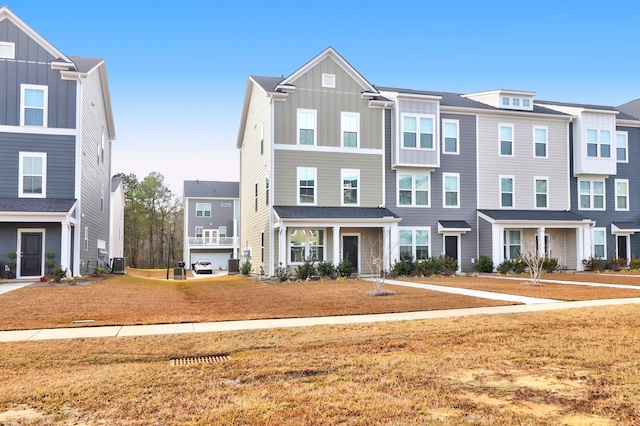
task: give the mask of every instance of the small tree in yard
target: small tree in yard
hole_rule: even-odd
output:
[[[520,254],[520,259],[527,266],[531,279],[531,285],[543,286],[544,285],[540,282],[542,274],[546,269],[544,268],[550,264],[550,259],[545,253],[541,254],[537,244],[529,242],[525,243]],[[551,242],[549,242],[549,246],[552,246]],[[557,259],[555,263],[557,264]]]
[[[373,278],[373,290],[367,291],[365,294],[369,296],[379,296],[394,295],[395,292],[384,289],[386,272],[385,271],[385,267],[388,263],[387,261],[390,257],[390,250],[385,246],[380,237],[371,240],[368,248],[369,256],[367,264],[370,273]]]

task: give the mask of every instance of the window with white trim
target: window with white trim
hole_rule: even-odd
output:
[[[604,180],[578,180],[579,194],[579,210],[605,210],[605,185]]]
[[[104,211],[104,185],[105,184],[101,183],[101,193],[100,208],[101,212]]]
[[[615,210],[624,211],[629,211],[629,183],[628,179],[615,179],[614,186],[615,184],[615,189],[616,203]]]
[[[265,178],[265,204],[268,205],[269,205],[269,177]]]
[[[359,205],[359,197],[360,193],[359,189],[360,175],[360,170],[354,169],[341,169],[342,199],[342,205],[351,205],[355,206]]]
[[[18,196],[25,198],[46,198],[47,153],[25,152],[19,152],[19,168],[18,191]]]
[[[297,167],[298,200],[297,201],[299,205],[316,205],[316,183],[317,169],[313,168]]]
[[[196,203],[196,217],[211,217],[211,204],[209,203]]]
[[[403,148],[427,149],[431,150],[435,149],[434,142],[434,136],[435,132],[434,127],[434,116],[426,115],[418,115],[402,114],[402,132]]]
[[[443,153],[448,154],[459,154],[459,120],[442,119],[442,123],[443,127],[442,133],[443,145]]]
[[[500,207],[505,207],[510,208],[515,207],[514,200],[514,176],[500,176]]]
[[[21,84],[21,107],[20,114],[21,126],[26,126],[47,127],[47,115],[48,93],[48,87],[41,85]]]
[[[549,187],[549,181],[548,177],[534,177],[535,203],[535,207],[542,209],[549,207],[548,203]]]
[[[537,126],[533,128],[534,146],[534,157],[543,158],[547,158],[548,154],[547,150],[548,144],[548,128],[541,126]]]
[[[297,145],[316,145],[317,137],[316,133],[317,123],[317,114],[316,110],[306,109],[297,109]]]
[[[15,59],[15,44],[11,42],[0,42],[0,58],[7,59]]]
[[[430,180],[428,174],[397,173],[397,192],[398,206],[419,206],[428,207],[430,204]]]
[[[88,227],[85,227],[84,230],[84,251],[88,251],[89,245],[89,234]]]
[[[504,230],[504,258],[513,260],[519,258],[522,251],[521,243],[521,230]]]
[[[513,156],[514,134],[514,126],[509,124],[499,124],[499,156]]]
[[[290,255],[289,259],[291,264],[301,264],[307,260],[317,262],[321,262],[325,260],[324,254],[325,250],[324,230],[318,229],[289,229],[289,249]]]
[[[100,162],[103,163],[104,163],[105,144],[105,140],[106,136],[103,132],[102,134],[101,140],[100,155]]]
[[[611,134],[609,130],[586,129],[587,151],[587,157],[593,157],[610,158],[611,154]]]
[[[443,173],[443,207],[448,208],[460,208],[460,180],[459,173]]]
[[[196,226],[195,229],[195,237],[198,238],[202,238],[203,236],[203,226]]]
[[[325,88],[335,88],[336,82],[336,75],[334,74],[323,73],[322,76],[322,87]]]
[[[255,183],[254,194],[254,211],[258,212],[258,183]]]
[[[624,163],[628,162],[628,132],[616,132],[616,154],[617,162]]]
[[[399,238],[400,258],[403,259],[425,260],[430,257],[430,227],[418,228],[407,228],[399,227]]]
[[[218,236],[221,238],[226,238],[227,236],[227,227],[225,226],[219,226],[218,232]]]
[[[352,112],[341,112],[341,127],[342,147],[358,147],[360,140],[360,114]]]
[[[592,241],[593,245],[592,252],[593,257],[599,258],[606,259],[606,228],[592,228]]]

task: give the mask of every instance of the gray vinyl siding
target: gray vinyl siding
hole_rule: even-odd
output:
[[[471,258],[477,258],[476,225],[476,211],[477,199],[476,176],[476,117],[472,115],[450,114],[441,114],[440,120],[445,119],[459,120],[459,155],[441,154],[440,159],[441,166],[428,173],[430,177],[430,207],[402,207],[397,204],[397,173],[406,171],[413,173],[425,173],[424,169],[404,168],[391,169],[391,155],[392,143],[386,143],[386,180],[385,184],[386,198],[386,206],[401,217],[400,227],[431,227],[431,256],[438,256],[444,252],[444,241],[441,234],[438,234],[438,220],[465,220],[472,229],[460,236],[461,251],[460,264],[463,270],[472,270]],[[458,173],[460,188],[460,208],[443,208],[443,173]],[[391,129],[391,119],[396,116],[390,110],[386,115],[386,128]],[[435,143],[442,144],[441,137]],[[387,131],[387,137],[390,137],[391,131]]]
[[[360,114],[360,148],[381,149],[382,138],[381,117],[381,109],[369,108],[367,99],[362,99],[361,94],[364,89],[339,66],[330,58],[326,58],[316,66],[301,76],[294,82],[296,89],[294,93],[290,93],[285,102],[276,102],[274,106],[276,119],[275,128],[275,144],[297,145],[297,108],[316,110],[317,118],[317,146],[324,147],[341,147],[341,112],[354,112]],[[336,74],[336,88],[322,88],[322,73]]]
[[[32,223],[14,222],[12,223],[0,223],[0,277],[6,278],[8,274],[4,271],[4,267],[9,260],[8,253],[16,251],[18,242],[18,229],[45,229],[44,239],[45,245],[44,254],[42,252],[44,273],[47,269],[44,262],[47,260],[46,255],[47,251],[55,255],[51,259],[56,265],[60,265],[61,254],[60,250],[61,238],[61,227],[60,223]]]
[[[392,152],[393,165],[414,165],[419,166],[432,165],[436,166],[440,164],[440,140],[439,136],[441,127],[438,123],[438,103],[434,101],[422,101],[397,99],[396,107],[396,118],[397,122],[394,122],[392,138],[394,148]],[[403,148],[402,124],[402,114],[421,114],[434,116],[434,150],[418,149],[407,149]]]
[[[82,149],[83,155],[81,161],[81,208],[82,216],[80,220],[80,244],[81,274],[90,271],[96,266],[97,258],[97,239],[104,240],[108,249],[109,243],[109,228],[111,165],[111,145],[102,85],[101,74],[105,70],[101,67],[90,74],[88,78],[82,83],[83,93],[82,118]],[[84,228],[89,227],[89,238],[88,251],[84,250]],[[98,153],[98,148],[101,144],[103,131],[105,135],[104,152],[104,161]],[[101,209],[101,197],[102,185],[104,185],[104,202]]]
[[[382,156],[375,154],[343,154],[332,152],[306,152],[282,150],[276,150],[274,156],[276,193],[275,194],[275,205],[298,205],[297,167],[317,167],[316,198],[317,206],[340,206],[342,194],[341,177],[341,169],[360,169],[360,207],[377,207],[382,204]]]
[[[205,229],[217,229],[221,226],[226,226],[227,232],[227,237],[231,237],[235,236],[233,227],[234,213],[234,199],[218,199],[196,198],[192,198],[188,200],[187,211],[186,213],[189,218],[189,229],[186,230],[189,237],[195,237],[195,227],[201,226]],[[196,203],[207,203],[211,204],[211,217],[196,217]],[[228,207],[223,207],[223,204],[230,206]]]
[[[485,219],[477,218],[478,229],[478,256],[485,256],[493,259],[492,228],[492,224],[484,220]]]
[[[25,84],[46,85],[48,89],[48,109],[47,126],[53,128],[76,128],[76,81],[61,80],[60,71],[51,69],[50,62],[56,59],[34,40],[29,37],[6,18],[0,22],[0,40],[15,43],[16,60],[0,59],[0,125],[20,126],[20,98],[21,94],[20,85]]]
[[[47,169],[46,192],[47,198],[64,198],[71,199],[75,198],[75,137],[71,136],[7,133],[0,133],[0,146],[2,146],[2,155],[0,155],[0,197],[18,197],[19,165],[19,152],[47,153]]]

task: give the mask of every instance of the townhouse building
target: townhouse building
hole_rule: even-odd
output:
[[[240,255],[239,234],[239,221],[240,217],[239,198],[239,182],[233,182],[190,180],[184,182],[183,193],[184,231],[184,257],[187,269],[191,269],[198,260],[209,260],[215,270],[227,270],[229,258],[238,259]]]
[[[110,234],[111,142],[116,138],[105,61],[101,59],[66,56],[6,7],[0,7],[0,93],[3,100],[0,106],[0,259],[6,276],[21,278],[37,278],[45,274],[49,262],[59,265],[71,275],[79,275],[108,265]]]
[[[466,94],[373,86],[331,47],[287,77],[248,77],[237,146],[240,150],[241,245],[245,256],[271,276],[278,266],[298,266],[306,260],[339,262],[347,258],[365,275],[375,259],[382,257],[387,268],[405,255],[418,260],[443,255],[457,259],[461,271],[469,271],[480,256],[489,256],[495,265],[526,252],[557,258],[560,266],[572,270],[583,270],[582,260],[593,257],[630,259],[639,249],[634,235],[640,231],[640,221],[632,211],[637,175],[633,167],[639,127],[639,100],[617,108],[573,105],[537,100],[535,91],[496,90]]]

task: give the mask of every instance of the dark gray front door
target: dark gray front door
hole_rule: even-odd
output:
[[[343,260],[346,259],[351,263],[355,270],[358,270],[359,267],[358,262],[358,236],[343,236]]]
[[[42,275],[42,233],[36,232],[26,232],[21,234],[21,248],[20,271],[20,276],[38,276]]]
[[[448,257],[458,260],[458,237],[456,236],[445,236],[445,256]]]
[[[627,236],[622,236],[618,235],[617,238],[618,254],[618,258],[628,260],[627,247]]]

